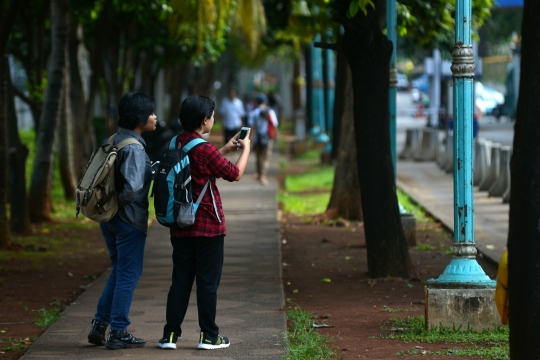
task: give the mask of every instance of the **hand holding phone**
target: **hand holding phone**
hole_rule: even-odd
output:
[[[249,139],[245,140],[248,135],[250,131],[250,128],[248,127],[242,127],[240,132],[236,138],[235,139],[236,145],[238,149],[239,149],[244,146],[240,141],[240,140],[244,141],[249,141]]]
[[[238,138],[239,139],[243,140],[246,136],[250,128],[248,127],[242,127],[239,135]]]

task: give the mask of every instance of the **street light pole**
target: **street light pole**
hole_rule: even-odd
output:
[[[390,67],[389,102],[390,137],[392,158],[394,169],[394,177],[397,173],[396,160],[396,115],[397,79],[396,56],[397,47],[396,22],[397,11],[396,10],[396,0],[387,0],[386,19],[387,38],[393,43],[393,49],[389,65]]]
[[[455,25],[456,29],[452,66],[454,102],[453,110],[454,118],[454,196],[454,235],[453,258],[443,273],[439,278],[428,280],[428,286],[444,287],[449,286],[464,288],[489,288],[495,286],[495,281],[488,277],[476,260],[477,251],[474,240],[473,176],[473,80],[475,68],[471,40],[471,0],[457,0]]]

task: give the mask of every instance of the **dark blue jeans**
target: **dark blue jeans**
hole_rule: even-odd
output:
[[[219,329],[215,322],[217,302],[217,291],[221,278],[224,254],[224,236],[210,237],[171,238],[173,249],[173,266],[172,283],[168,295],[166,313],[167,323],[164,328],[164,332],[173,332],[181,336],[181,325],[183,321],[188,307],[190,295],[194,281],[196,278],[198,318],[201,331],[213,338],[219,336]]]
[[[132,302],[134,291],[142,274],[146,239],[146,234],[136,229],[120,219],[118,213],[109,222],[99,224],[110,255],[111,263],[113,271],[110,275],[97,305],[96,319],[110,325],[110,330],[126,330],[130,324],[129,313]]]

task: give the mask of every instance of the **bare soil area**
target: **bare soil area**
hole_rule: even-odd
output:
[[[430,245],[436,249],[428,250],[410,249],[417,276],[413,279],[369,279],[368,274],[365,240],[362,224],[340,227],[304,223],[292,216],[284,215],[282,223],[283,285],[289,306],[298,305],[315,316],[317,322],[325,323],[334,327],[317,329],[322,333],[327,334],[334,339],[333,346],[342,359],[356,359],[361,358],[375,360],[404,359],[397,351],[406,352],[412,349],[439,351],[451,348],[460,348],[460,345],[440,343],[409,343],[380,337],[391,332],[389,319],[393,317],[419,316],[424,314],[424,280],[438,277],[452,259],[447,250],[452,244],[452,237],[437,223],[419,223],[416,237],[419,244]],[[496,277],[496,267],[479,257],[478,262],[492,279]],[[441,356],[429,356],[430,359],[449,358]],[[406,358],[427,358],[420,355]],[[322,279],[330,279],[323,283]]]
[[[45,331],[47,327],[40,327],[34,323],[40,316],[40,310],[63,309],[77,298],[92,281],[106,270],[110,264],[105,243],[98,228],[90,229],[69,229],[59,230],[56,225],[54,231],[48,231],[49,226],[43,225],[34,227],[34,233],[39,235],[41,245],[21,245],[6,259],[0,259],[0,349],[9,348],[0,352],[0,359],[18,359],[25,353],[25,346],[30,344]],[[56,245],[52,248],[47,245],[49,237],[61,238],[61,241],[55,240]]]

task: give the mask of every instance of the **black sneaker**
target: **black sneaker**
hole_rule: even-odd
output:
[[[220,335],[213,339],[209,337],[207,337],[202,331],[200,334],[200,338],[198,346],[198,349],[204,349],[209,350],[222,348],[226,348],[230,346],[230,342],[228,338]]]
[[[146,341],[143,339],[136,338],[132,335],[127,332],[127,330],[111,330],[109,334],[108,340],[106,344],[105,343],[106,348],[116,350],[116,349],[135,348],[139,348],[144,347]]]
[[[88,335],[88,342],[95,345],[101,346],[105,345],[106,342],[105,338],[105,334],[107,326],[105,323],[95,319],[93,320],[92,321],[92,326],[91,330]]]
[[[176,349],[176,344],[178,337],[177,333],[172,332],[168,332],[164,334],[162,338],[159,342],[159,347],[163,349]]]

